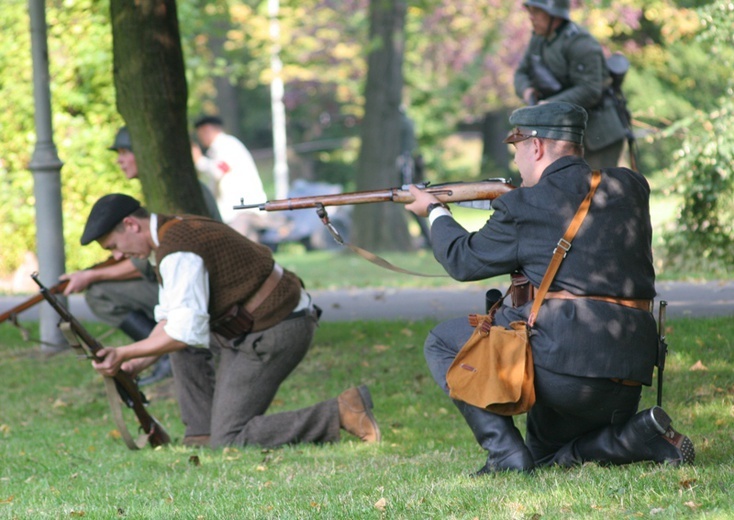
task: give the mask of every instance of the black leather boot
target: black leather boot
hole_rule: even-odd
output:
[[[672,420],[662,408],[656,406],[637,413],[624,424],[605,427],[578,438],[561,448],[550,463],[565,466],[572,466],[588,461],[618,465],[641,461],[651,461],[676,465],[692,463],[695,459],[694,445],[688,437],[677,432],[671,426]]]
[[[122,331],[135,341],[139,341],[148,337],[156,325],[155,321],[150,319],[147,315],[139,311],[133,311],[128,314],[119,326]],[[138,386],[145,386],[172,376],[172,372],[171,363],[168,354],[161,356],[153,367],[152,375],[139,379]]]
[[[455,404],[470,427],[477,441],[488,453],[487,463],[473,475],[477,476],[510,470],[524,472],[530,472],[534,467],[534,461],[519,431],[515,426],[512,417],[507,417],[494,414],[480,408],[467,404],[462,401],[454,400]]]
[[[138,311],[133,311],[127,314],[119,326],[119,329],[129,336],[134,341],[139,341],[148,337],[156,325],[156,322],[148,317],[145,313]]]

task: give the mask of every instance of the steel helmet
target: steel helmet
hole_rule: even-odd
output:
[[[566,20],[570,20],[570,0],[525,0],[523,4],[525,6],[532,6],[540,9],[552,16],[562,18]]]
[[[132,147],[131,138],[129,132],[126,127],[121,127],[118,131],[115,137],[114,144],[107,149],[114,151],[119,151],[120,149],[124,149],[132,151]]]

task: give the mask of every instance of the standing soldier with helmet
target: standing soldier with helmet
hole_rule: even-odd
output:
[[[620,118],[612,89],[612,79],[600,44],[588,31],[570,20],[570,0],[525,0],[524,5],[528,12],[533,30],[533,34],[521,62],[515,72],[514,83],[516,93],[529,105],[551,101],[561,101],[573,103],[586,109],[589,117],[584,145],[586,162],[593,168],[600,168],[617,166],[624,144],[625,137],[630,138],[632,134]]]

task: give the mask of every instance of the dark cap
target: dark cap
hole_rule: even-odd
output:
[[[519,108],[510,115],[509,121],[515,127],[512,132],[503,142],[508,143],[515,143],[533,137],[567,141],[579,144],[583,142],[584,131],[586,127],[587,117],[586,111],[580,106],[565,102],[550,102],[543,104]]]
[[[220,117],[212,115],[205,115],[196,120],[194,124],[195,129],[205,125],[211,125],[221,127],[223,126],[223,121]]]
[[[119,151],[119,149],[124,149],[132,151],[132,145],[131,138],[129,132],[126,127],[122,126],[118,131],[115,137],[114,143],[107,149],[114,151]]]
[[[81,245],[85,246],[92,242],[109,233],[125,218],[141,207],[140,202],[134,198],[127,195],[117,193],[103,196],[94,205],[89,215],[81,240]]]

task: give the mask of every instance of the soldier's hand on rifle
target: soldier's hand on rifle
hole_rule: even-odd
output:
[[[98,361],[92,361],[93,368],[103,375],[110,377],[114,376],[121,368],[122,363],[125,361],[121,354],[121,350],[117,348],[105,347],[96,353],[96,356],[102,360]]]
[[[97,273],[95,273],[91,270],[82,270],[72,273],[62,274],[59,278],[60,281],[69,281],[63,292],[64,296],[69,296],[70,294],[82,292],[87,289],[88,286],[97,281]]]
[[[426,217],[428,214],[427,209],[429,204],[440,202],[439,199],[432,194],[418,188],[414,185],[409,185],[409,190],[415,199],[414,201],[406,205],[406,210],[412,211],[412,212],[421,217]]]

